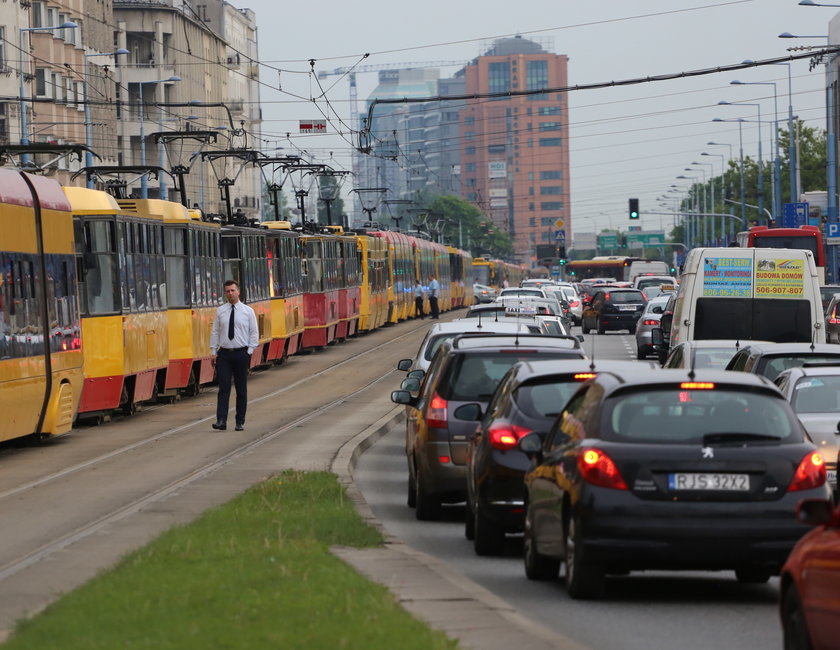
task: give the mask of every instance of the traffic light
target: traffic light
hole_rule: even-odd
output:
[[[639,219],[639,198],[629,198],[629,217],[631,220],[635,220]]]

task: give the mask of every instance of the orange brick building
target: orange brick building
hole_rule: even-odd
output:
[[[569,207],[568,103],[566,93],[553,93],[471,100],[461,112],[461,169],[462,195],[477,205],[498,226],[512,235],[517,261],[529,265],[534,261],[536,245],[554,242],[558,230],[571,242]],[[519,37],[497,40],[489,50],[465,68],[466,93],[499,93],[567,87],[567,56],[548,53],[539,43]]]

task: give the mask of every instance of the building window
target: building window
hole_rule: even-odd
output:
[[[531,217],[529,220],[529,226],[532,227],[536,227],[536,219],[535,217]]]
[[[455,111],[447,111],[443,113],[443,120],[451,122],[457,122],[459,118],[459,113]],[[468,120],[473,119],[474,122],[474,118],[465,118]]]
[[[552,238],[552,233],[546,232],[542,232],[541,235],[541,240],[544,242],[550,241]]]
[[[490,62],[488,68],[488,91],[491,93],[504,93],[510,91],[510,67],[508,62]],[[494,99],[502,99],[501,97]]]
[[[527,179],[530,181],[534,180],[534,173],[533,171],[529,171],[527,175]]]
[[[85,108],[84,101],[83,86],[82,82],[74,82],[74,89],[75,95],[76,105],[77,111],[84,112]]]
[[[474,155],[476,152],[476,148],[473,146],[468,146],[466,147],[465,148],[465,155]]]
[[[0,25],[0,70],[4,70],[6,67],[6,61],[5,38],[5,27]]]
[[[533,60],[527,61],[526,74],[526,90],[536,90],[543,89],[548,87],[548,60]],[[528,100],[543,100],[547,98],[545,92],[528,96]]]
[[[557,211],[562,210],[563,206],[563,201],[553,201],[551,202],[541,202],[540,206],[541,211]]]
[[[557,170],[553,170],[549,171],[540,171],[540,180],[554,180],[562,178],[562,172]]]
[[[554,225],[554,224],[556,220],[554,217],[542,217],[541,220],[541,225],[544,226],[549,226]]]
[[[533,211],[535,210],[535,206],[534,202],[530,202],[529,205],[528,209],[529,211]]]
[[[475,117],[471,116],[469,116],[465,118],[464,123],[466,126],[474,125],[475,123]]]
[[[531,148],[532,146],[533,148],[533,139],[529,138],[527,142],[527,147]]]
[[[540,186],[540,195],[562,195],[562,186]]]
[[[466,198],[468,201],[475,202],[477,199],[477,194],[474,192],[470,192],[466,194]]]
[[[475,139],[476,135],[474,131],[468,131],[466,132],[465,133],[465,140],[470,141]]]
[[[491,144],[493,145],[488,145],[487,149],[488,153],[505,153],[506,149],[506,144]]]
[[[51,95],[48,82],[49,74],[48,70],[45,68],[36,68],[35,73],[35,91],[37,97],[50,97]]]
[[[47,26],[54,26],[60,24],[58,21],[58,8],[48,7],[46,14]],[[59,35],[60,30],[51,30],[54,37]]]
[[[539,129],[541,132],[552,131],[558,131],[562,128],[560,122],[545,122],[539,124]]]
[[[468,172],[475,172],[477,167],[476,163],[472,162],[465,164],[465,171]]]
[[[561,138],[539,138],[539,147],[557,147],[561,146]]]
[[[46,10],[43,2],[33,2],[31,9],[31,27],[36,28],[45,26]]]
[[[543,116],[544,115],[558,115],[562,112],[559,106],[543,106],[539,108],[539,115]]]
[[[532,196],[533,196],[535,192],[534,193],[534,188],[533,186],[529,186],[528,190],[529,188],[528,194]]]

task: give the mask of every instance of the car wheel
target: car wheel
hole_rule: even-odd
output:
[[[466,505],[464,532],[466,539],[472,541],[475,535],[475,520],[473,512],[473,508],[468,497]]]
[[[604,324],[599,322],[597,328],[597,332],[600,336],[601,335],[605,334],[606,330]]]
[[[646,359],[647,355],[646,351],[645,353],[641,348],[637,348],[637,358],[638,360],[642,360]]]
[[[771,576],[770,571],[761,567],[747,566],[749,567],[740,567],[735,570],[735,574],[738,582],[748,584],[762,584],[768,582]]]
[[[561,560],[544,556],[538,553],[536,549],[536,544],[529,523],[526,521],[523,545],[523,557],[526,576],[529,580],[538,580],[542,581],[557,579]]]
[[[795,586],[791,585],[783,596],[782,605],[783,645],[784,650],[811,650],[812,646],[809,636],[801,601]]]
[[[436,520],[440,518],[441,501],[437,499],[428,493],[423,478],[423,473],[418,465],[415,468],[415,513],[416,519],[423,521],[430,520]]]
[[[582,333],[584,334],[588,334],[590,332],[590,328],[586,325],[586,323],[585,319],[582,319],[581,322]]]
[[[489,520],[482,511],[478,503],[473,505],[474,531],[474,549],[476,554],[480,556],[501,555],[504,549],[505,539],[505,530],[501,527]]]
[[[565,579],[567,592],[572,599],[591,599],[598,598],[603,595],[605,583],[605,573],[603,568],[587,562],[582,544],[582,535],[580,522],[576,518],[572,518],[569,523],[565,545],[566,549],[565,560]]]
[[[635,325],[628,328],[628,331],[630,335],[634,335],[636,332],[636,327]]]

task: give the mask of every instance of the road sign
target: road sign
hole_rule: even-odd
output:
[[[299,120],[299,133],[317,133],[326,132],[326,120]]]
[[[557,219],[554,223],[554,224],[558,229],[562,229],[565,224],[564,220],[562,219]]]
[[[836,245],[840,244],[840,223],[826,223],[826,232],[825,243],[829,245]]]
[[[807,202],[798,202],[796,203],[787,203],[783,204],[783,227],[790,228],[796,228],[808,223],[809,205]]]
[[[664,232],[658,231],[660,232],[628,232],[626,236],[627,247],[654,246],[659,246],[664,244],[665,240]]]
[[[617,248],[619,244],[618,243],[618,235],[613,233],[614,234],[604,234],[598,235],[598,248]]]
[[[566,235],[564,230],[560,229],[562,230],[556,230],[554,233],[554,239],[558,241],[563,240],[565,240]]]

